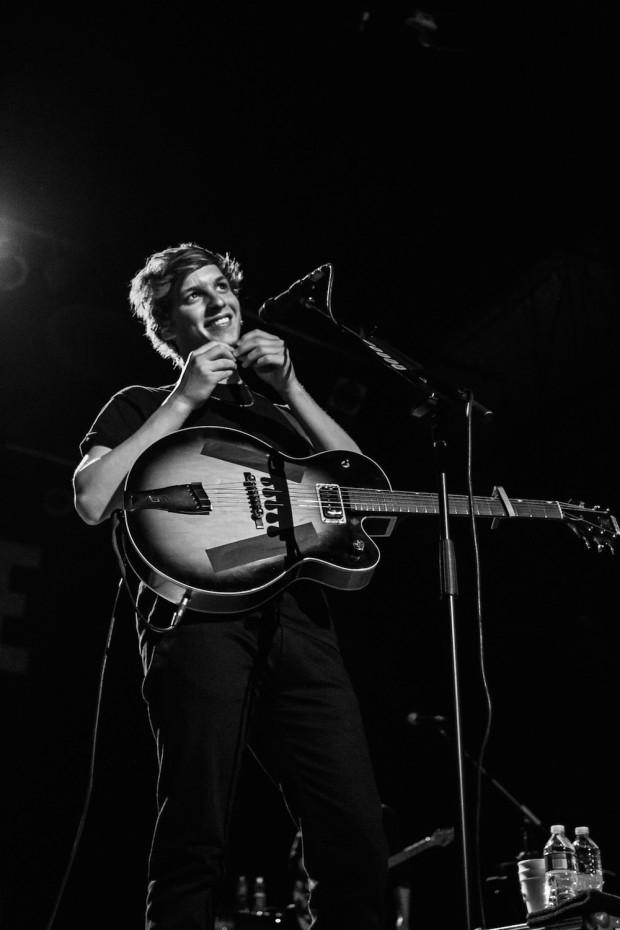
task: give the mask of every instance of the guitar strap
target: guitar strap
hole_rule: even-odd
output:
[[[288,405],[274,404],[275,410],[276,408],[289,425],[293,427],[296,431],[308,444],[312,451],[314,448],[312,442],[297,420],[291,412]]]
[[[254,394],[266,401],[263,395],[252,391],[244,381],[240,380],[232,384],[227,383],[217,386],[211,395],[211,399],[238,407],[248,408],[254,405]],[[310,450],[314,450],[312,442],[295,417],[291,412],[288,405],[272,402],[273,408],[278,411],[289,427],[292,427],[295,431],[307,444]]]

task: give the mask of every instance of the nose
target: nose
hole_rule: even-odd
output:
[[[215,308],[220,309],[225,306],[225,301],[221,294],[209,290],[207,293],[207,304],[209,308]]]

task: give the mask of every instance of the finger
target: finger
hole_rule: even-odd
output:
[[[237,355],[243,355],[261,345],[273,349],[277,347],[284,347],[284,342],[278,337],[257,330],[247,334],[242,337],[237,345]]]
[[[228,371],[235,370],[237,366],[235,360],[227,357],[215,359],[201,366],[200,369],[204,373],[208,373],[211,371],[217,371],[224,370]]]
[[[264,354],[254,363],[254,367],[258,368],[271,367],[283,368],[285,364],[285,360],[281,354]]]
[[[256,344],[245,346],[242,350],[238,350],[237,354],[237,358],[247,363],[251,363],[262,353],[266,352],[272,354],[280,353],[283,357],[287,349],[281,340],[276,341],[267,343],[262,341]]]
[[[252,350],[243,357],[240,365],[245,368],[257,365],[263,357],[267,356],[271,359],[279,359],[279,364],[283,365],[285,360],[285,354],[281,351],[270,351],[264,347],[260,346]],[[270,364],[274,364],[273,360]]]
[[[213,371],[212,374],[213,379],[218,382],[230,378],[230,371],[226,370],[221,370],[219,371]]]
[[[239,344],[252,339],[256,337],[264,337],[270,339],[275,338],[279,338],[270,333],[268,333],[259,329],[253,329],[246,332],[240,337]]]
[[[190,353],[191,357],[197,358],[202,356],[206,356],[213,359],[227,356],[234,360],[235,354],[231,346],[225,343],[219,342],[207,342]]]

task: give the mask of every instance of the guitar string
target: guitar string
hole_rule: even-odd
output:
[[[360,500],[373,495],[379,498],[388,496],[389,500],[401,499],[415,501],[427,501],[436,503],[438,499],[436,492],[421,492],[359,487],[351,487],[336,485],[342,493],[350,497],[354,494],[364,495]],[[588,508],[574,503],[555,500],[546,500],[519,498],[510,498],[510,503],[531,507],[550,508],[560,508],[581,513],[590,513],[598,515],[605,515],[609,512],[605,509]],[[208,493],[219,493],[228,491],[243,496],[247,494],[247,489],[238,482],[232,482],[228,484],[220,484],[213,486]],[[488,496],[476,496],[475,501],[480,504],[495,506],[504,509],[500,498]],[[288,497],[292,499],[297,496],[316,493],[311,490],[304,489],[298,490],[294,487],[288,486]],[[468,499],[466,495],[450,494],[449,501],[466,503]],[[266,493],[262,488],[255,489],[264,496],[267,493],[277,494],[281,491],[268,489]]]
[[[345,495],[361,494],[365,496],[387,497],[392,500],[398,498],[415,501],[425,500],[437,503],[438,498],[436,492],[420,492],[348,487],[338,485],[339,490]],[[608,511],[584,507],[572,503],[559,501],[543,501],[534,499],[512,498],[511,503],[545,508],[550,507],[559,507],[583,513],[590,512],[604,514]],[[240,495],[246,495],[248,489],[235,482],[229,485],[221,484],[211,486],[210,493],[229,492]],[[500,497],[478,496],[474,499],[479,503],[503,507]],[[296,496],[317,493],[305,488],[298,490],[294,487],[288,487],[288,496],[292,498]],[[450,494],[449,499],[455,502],[467,502],[467,495]],[[256,488],[261,495],[282,493],[278,490]]]
[[[437,515],[437,508],[428,510],[420,508],[416,510],[408,509],[400,511],[396,508],[371,510],[367,507],[360,507],[366,510],[365,516],[396,516],[412,514],[433,516]],[[582,517],[579,521],[581,532],[588,530],[595,530],[599,535],[614,538],[618,535],[611,526],[606,526],[599,521],[588,520]],[[218,514],[225,514],[238,515],[240,510],[239,502],[230,502],[223,504],[215,501],[215,509]],[[308,501],[295,504],[297,510],[311,511],[315,514],[320,514],[322,509],[320,504],[316,501]],[[477,511],[476,516],[490,518],[508,519],[508,515],[503,511],[487,513]],[[535,519],[547,519],[549,514],[541,513],[530,513],[518,515]],[[276,514],[282,505],[276,505],[270,508],[265,508],[266,515]],[[468,516],[470,511],[462,510],[454,510],[450,512],[455,516]],[[562,515],[558,515],[558,519],[565,519]],[[347,522],[346,517],[342,520],[343,524]],[[192,516],[199,515],[192,513],[187,515]],[[203,516],[210,516],[206,512]]]
[[[425,492],[395,492],[388,489],[362,489],[341,487],[344,508],[364,510],[370,515],[405,515],[409,514],[436,515],[438,511],[438,495]],[[574,510],[580,514],[577,520],[581,526],[614,537],[618,535],[611,524],[605,525],[608,511],[590,509],[560,502],[547,502],[538,500],[512,499],[511,503],[516,506],[516,516],[522,518],[571,520],[576,521]],[[308,489],[288,487],[288,501],[281,502],[265,496],[265,491],[260,501],[266,511],[272,513],[289,504],[298,508],[318,512],[329,502],[322,502]],[[248,504],[248,491],[236,482],[228,486],[221,485],[210,491],[210,498],[219,511],[238,513],[240,503]],[[500,499],[494,498],[476,498],[475,515],[484,518],[509,518]],[[449,495],[450,512],[457,516],[469,516],[469,499],[461,495]],[[352,492],[362,493],[364,497],[358,497]],[[276,496],[278,492],[271,492]]]
[[[343,500],[351,507],[382,507],[386,511],[406,507],[426,509],[434,513],[438,510],[438,500],[436,496],[410,492],[389,492],[389,499],[379,492],[364,491],[362,496],[357,496],[342,488]],[[514,499],[511,502],[514,506],[518,516],[528,515],[556,519],[564,519],[568,516],[579,515],[583,518],[590,516],[599,520],[608,516],[607,511],[576,507],[562,502],[542,502],[534,500]],[[487,511],[489,515],[504,516],[506,512],[502,502],[495,498],[478,498],[475,503],[477,512],[482,513]],[[242,500],[247,499],[247,491],[242,488],[213,488],[208,493],[212,498]],[[294,504],[309,504],[321,506],[321,502],[309,491],[289,491],[287,497]],[[469,513],[469,505],[466,497],[458,495],[450,495],[449,500],[454,512]],[[261,502],[280,505],[277,500],[263,494],[261,498]]]
[[[427,494],[420,492],[399,492],[393,491],[383,492],[364,489],[352,489],[341,487],[340,492],[350,498],[358,495],[359,500],[373,497],[387,501],[397,499],[420,501],[437,502],[437,495],[432,493]],[[589,508],[579,507],[559,501],[542,501],[522,499],[511,499],[512,504],[555,508],[560,507],[581,512],[607,513],[606,511]],[[245,496],[250,489],[236,486],[229,487],[220,485],[207,487],[207,493],[227,493],[238,496]],[[477,503],[503,507],[502,501],[498,498],[480,496],[475,499]],[[290,498],[307,495],[313,496],[318,492],[305,489],[289,489],[287,495]],[[449,494],[449,500],[457,503],[461,502],[466,503],[468,498],[464,495],[457,495]],[[283,493],[278,490],[265,492],[257,489],[261,496],[266,497]]]
[[[351,509],[357,508],[375,513],[419,513],[433,515],[438,514],[437,502],[426,504],[418,501],[415,505],[392,502],[390,506],[365,499],[347,499],[343,503]],[[547,508],[534,506],[523,510],[517,517],[566,520],[566,515],[556,509],[550,512]],[[212,503],[217,504],[219,510],[227,509],[233,512],[238,511],[240,503],[245,504],[248,497],[244,494],[235,495],[236,499],[224,498],[217,494],[211,494]],[[476,506],[476,514],[480,516],[509,518],[503,507],[497,503],[493,506]],[[326,505],[313,498],[292,497],[289,502],[298,508],[319,510]],[[284,507],[287,503],[268,500],[260,503],[269,511]],[[451,513],[464,516],[469,514],[469,506],[464,502],[459,506],[453,506]],[[601,525],[601,513],[595,513],[597,521],[589,520],[583,513],[579,518],[589,525]]]
[[[610,527],[604,526],[597,522],[586,520],[580,520],[578,533],[592,532],[596,533],[596,538],[605,539],[614,539],[619,535]],[[401,511],[393,510],[387,511],[377,510],[367,512],[361,517],[385,516],[396,517],[414,514],[421,516],[437,516],[437,511],[429,511],[421,510],[415,511],[409,510]],[[219,515],[230,515],[234,517],[239,515],[240,506],[225,506],[217,505],[215,512]],[[298,505],[298,511],[313,511],[308,516],[321,516],[321,507],[316,502]],[[505,513],[477,513],[476,517],[492,519],[498,518],[503,519],[508,517]],[[341,519],[335,518],[328,522],[345,526],[348,522],[346,515]],[[178,515],[210,517],[211,513],[192,513]],[[278,508],[265,510],[265,519],[271,514],[278,515]],[[469,514],[464,511],[453,512],[453,516],[468,516]],[[544,515],[529,514],[530,517],[543,519]],[[294,520],[290,525],[294,527],[299,525]],[[274,526],[277,521],[265,521]]]
[[[425,512],[435,516],[438,511],[438,506],[410,505],[401,505],[403,509],[399,510],[399,504],[393,504],[389,507],[376,504],[374,511],[372,503],[365,501],[344,501],[345,509],[352,509],[369,510],[373,512],[388,514],[392,513]],[[211,495],[211,503],[218,505],[219,509],[226,508],[234,512],[247,502],[246,498],[237,501],[228,499],[223,500]],[[543,510],[530,510],[517,516],[545,519],[566,519],[565,515],[559,513],[551,514]],[[306,499],[297,499],[291,502],[295,507],[318,510],[326,505],[316,500]],[[487,510],[486,508],[476,508],[475,512],[480,516],[509,518],[504,509]],[[261,506],[271,509],[277,509],[287,506],[283,503],[262,501]],[[455,508],[450,511],[455,515],[469,515],[469,509],[464,507]],[[583,516],[579,518],[593,524],[597,521],[587,521],[587,517]]]
[[[376,507],[382,508],[385,513],[390,511],[411,512],[436,513],[438,509],[437,493],[405,491],[395,491],[390,489],[362,488],[338,486],[349,506],[369,509],[373,512]],[[599,525],[609,512],[605,510],[584,507],[580,505],[557,501],[545,501],[516,498],[510,500],[518,516],[563,519],[578,512],[585,523],[585,515],[591,515]],[[477,515],[504,517],[506,513],[501,499],[494,497],[479,497],[475,499]],[[311,490],[288,487],[288,497],[291,503],[316,507],[322,506]],[[212,497],[227,495],[243,499],[247,496],[247,489],[240,486],[239,480],[227,484],[221,484],[209,491]],[[467,515],[470,509],[467,496],[450,494],[449,499],[453,513]],[[278,504],[269,498],[263,488],[256,488],[268,504]],[[277,496],[278,490],[270,492]]]
[[[434,511],[438,506],[438,495],[421,492],[402,492],[347,488],[341,487],[341,492],[349,504],[354,506],[379,505],[391,509],[395,506],[407,505],[429,507]],[[563,516],[562,511],[576,512],[583,515],[606,516],[606,511],[583,508],[561,502],[520,499],[512,499],[511,502],[517,509],[548,516]],[[209,492],[210,496],[229,497],[243,499],[247,497],[247,489],[234,485],[213,487]],[[499,515],[505,514],[505,509],[500,499],[487,497],[478,497],[475,502],[478,509],[487,509]],[[287,498],[294,503],[311,503],[320,505],[318,500],[310,490],[299,490],[289,488]],[[463,495],[449,495],[449,501],[456,508],[463,508],[465,512],[470,512],[467,497]],[[268,503],[272,500],[270,494],[261,493],[261,499]],[[281,492],[275,491],[274,497]]]

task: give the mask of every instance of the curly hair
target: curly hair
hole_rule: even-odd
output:
[[[243,273],[238,262],[227,253],[222,254],[208,250],[194,243],[183,243],[151,255],[144,266],[131,281],[129,299],[133,314],[143,322],[146,335],[157,352],[164,358],[171,358],[176,366],[182,366],[183,360],[179,355],[173,340],[164,337],[163,330],[170,321],[175,290],[188,274],[208,264],[215,264],[227,279],[233,293],[239,295]]]

